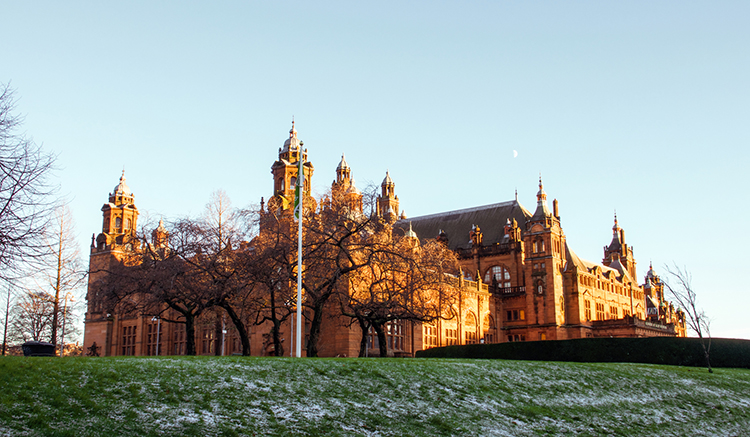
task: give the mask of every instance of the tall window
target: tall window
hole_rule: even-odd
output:
[[[585,315],[585,319],[588,321],[592,320],[591,315],[592,317],[591,308],[591,304],[590,300],[586,300],[584,301]]]
[[[386,332],[386,337],[388,344],[388,349],[395,351],[404,351],[404,321],[400,320],[392,320],[394,321],[387,322],[385,326]]]
[[[128,217],[125,221],[125,229],[128,230],[131,228],[131,219],[129,218]]]
[[[604,305],[603,303],[596,303],[596,319],[599,320],[605,320]]]
[[[423,342],[423,348],[436,347],[437,345],[437,329],[434,323],[430,323],[423,326],[424,331]]]
[[[563,318],[564,318],[565,314],[565,305],[564,298],[562,295],[559,300],[560,309],[560,313]]]
[[[493,317],[488,313],[485,318],[483,323],[484,339],[484,343],[493,343],[497,341],[497,333],[495,322]]]
[[[214,331],[213,327],[204,327],[202,330],[202,354],[210,354],[214,352]]]
[[[453,345],[458,344],[457,334],[457,330],[455,329],[446,329],[445,331],[446,345]]]
[[[120,229],[122,225],[122,219],[120,217],[116,217],[115,222],[115,227],[118,229]]]
[[[136,332],[137,326],[123,326],[122,347],[122,355],[132,356],[135,352]]]
[[[156,345],[162,341],[161,332],[162,329],[161,324],[158,321],[147,324],[147,355],[150,356],[164,353],[161,348]]]
[[[174,332],[174,355],[185,355],[186,341],[186,335],[185,324],[180,323],[175,325]]]
[[[506,267],[497,265],[490,268],[486,273],[484,279],[484,283],[491,283],[493,279],[497,282],[498,286],[502,288],[507,288],[511,287],[511,276],[510,271]]]
[[[465,325],[465,340],[466,344],[473,344],[477,343],[477,323],[476,318],[473,313],[469,312],[466,316]]]
[[[610,306],[610,319],[617,319],[619,318],[619,314],[618,307],[614,306]]]

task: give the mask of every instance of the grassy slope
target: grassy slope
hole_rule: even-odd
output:
[[[471,360],[394,359],[276,359],[231,357],[217,358],[0,358],[0,435],[139,435],[425,435],[638,435],[744,435],[750,427],[750,370],[718,368],[713,376],[702,369],[634,364],[601,364]]]

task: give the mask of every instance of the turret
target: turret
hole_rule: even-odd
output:
[[[395,195],[395,184],[391,178],[388,171],[381,185],[381,195],[377,198],[378,211],[378,215],[390,223],[397,221],[399,216],[399,200],[397,195]]]
[[[622,266],[632,278],[636,278],[636,273],[635,264],[633,253],[633,249],[625,244],[624,235],[624,230],[619,226],[617,216],[615,211],[614,220],[614,224],[612,228],[613,235],[610,244],[604,247],[604,256],[602,263],[608,267],[616,263]]]
[[[112,249],[120,245],[132,244],[135,239],[137,226],[138,210],[134,203],[134,195],[127,184],[123,169],[121,177],[118,184],[109,195],[109,202],[103,205],[101,209],[103,217],[102,230],[96,239],[96,243],[92,245],[92,251],[100,251],[108,249]]]
[[[268,202],[268,206],[269,210],[276,208],[284,210],[288,209],[293,206],[295,189],[299,171],[299,160],[303,159],[304,185],[304,193],[307,198],[310,194],[310,185],[311,179],[314,169],[313,165],[307,160],[307,150],[303,148],[304,143],[299,139],[294,120],[293,119],[291,128],[289,132],[289,137],[285,141],[283,147],[279,149],[279,159],[271,166],[271,172],[274,178],[274,195]]]

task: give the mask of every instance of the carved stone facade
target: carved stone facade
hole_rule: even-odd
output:
[[[387,171],[376,204],[376,214],[393,227],[393,232],[422,239],[436,238],[458,254],[462,271],[452,284],[461,296],[453,309],[445,309],[445,318],[430,324],[395,321],[387,325],[388,354],[409,356],[421,349],[445,345],[601,337],[682,336],[686,334],[683,315],[664,299],[663,286],[653,269],[649,270],[643,285],[638,284],[632,247],[625,244],[624,232],[615,218],[612,242],[604,248],[604,259],[600,265],[580,259],[568,246],[555,199],[552,212],[547,207],[546,195],[540,177],[536,208],[533,215],[515,199],[507,202],[407,219],[399,210],[400,204],[391,175]],[[165,322],[136,314],[109,314],[101,305],[96,282],[113,263],[118,263],[125,251],[134,250],[138,211],[123,175],[103,208],[102,233],[92,238],[84,347],[91,351],[95,342],[98,355],[184,355],[185,339],[184,325]],[[289,135],[271,168],[274,191],[267,205],[261,199],[261,208],[267,211],[286,210],[293,206],[295,185],[299,176],[299,160],[303,159],[305,208],[318,208],[308,188],[314,171],[293,124]],[[322,322],[319,356],[354,356],[358,354],[361,331],[332,308]],[[196,330],[196,353],[207,355],[228,355],[241,352],[239,337],[218,313],[203,316]],[[342,154],[331,189],[345,193],[351,211],[362,213],[362,195],[355,186],[351,168]],[[262,325],[251,329],[251,354],[271,355],[270,326]],[[152,234],[153,246],[166,242],[166,231],[161,223]],[[291,319],[282,327],[282,338],[291,339],[294,327]],[[377,355],[376,335],[369,335],[368,353]],[[294,348],[288,341],[283,347],[287,356]]]
[[[497,341],[527,341],[603,337],[686,336],[684,315],[663,299],[663,287],[653,269],[649,270],[643,285],[638,284],[632,246],[625,245],[624,232],[615,218],[612,242],[604,248],[604,262],[598,264],[580,259],[569,246],[561,225],[557,201],[553,201],[553,211],[548,210],[545,192],[540,177],[536,211],[532,214],[515,199],[507,202],[397,221],[395,227],[403,231],[407,225],[422,238],[438,238],[458,253],[466,277],[488,286],[494,301]],[[438,332],[437,344],[452,343],[452,333]]]

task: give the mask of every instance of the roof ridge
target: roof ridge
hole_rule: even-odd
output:
[[[449,211],[426,215],[408,218],[409,221],[425,219],[429,219],[441,217],[454,214],[471,212],[500,207],[517,205],[522,208],[524,208],[516,200],[509,201],[492,204],[456,210]]]

